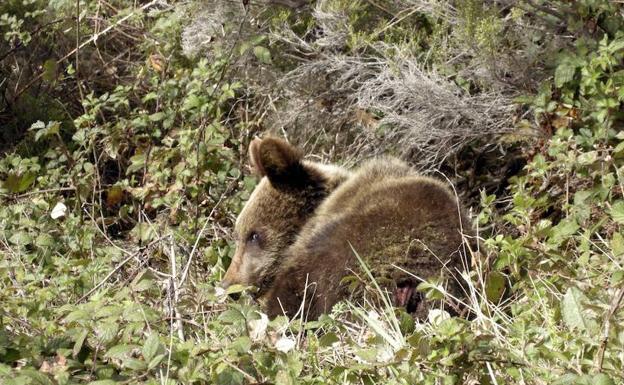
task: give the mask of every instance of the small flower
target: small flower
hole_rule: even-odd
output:
[[[293,349],[294,348],[296,343],[294,339],[284,336],[282,336],[275,344],[275,348],[280,351],[286,353]]]
[[[66,215],[67,208],[62,202],[58,202],[53,209],[50,215],[52,219],[57,219]]]

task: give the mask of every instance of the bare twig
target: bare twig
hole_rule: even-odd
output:
[[[624,298],[624,286],[617,291],[617,292],[613,298],[608,312],[604,319],[603,326],[603,332],[602,339],[595,357],[594,364],[594,372],[601,372],[603,364],[604,358],[605,353],[608,342],[611,325],[611,319],[616,313]]]
[[[162,0],[152,0],[152,1],[129,13],[116,22],[100,32],[94,34],[89,39],[82,43],[62,57],[55,62],[59,64],[71,57],[82,48],[96,41],[101,36],[106,34],[113,29],[124,22],[131,17],[147,9],[160,2]],[[23,87],[16,92],[14,98],[16,99],[44,76],[45,71],[43,71],[34,77]]]
[[[175,249],[172,241],[170,247],[171,251],[169,257],[171,265],[171,275],[169,287],[169,298],[170,310],[171,316],[177,318],[174,322],[176,326],[178,337],[180,341],[185,341],[184,335],[183,328],[181,320],[181,316],[177,308],[177,303],[179,299],[179,286],[177,279],[177,265],[176,260]]]
[[[310,3],[312,1],[310,0],[265,0],[266,5],[278,5],[294,9],[300,8]]]
[[[63,19],[59,19],[49,22],[37,27],[34,31],[30,33],[31,37],[31,38],[43,31],[46,28],[54,24],[60,23],[61,22],[65,20]],[[1,62],[9,56],[14,53],[25,46],[22,41],[19,41],[17,45],[8,51],[2,54],[0,54],[0,62]]]
[[[238,27],[236,38],[231,44],[230,50],[227,55],[225,64],[222,69],[217,80],[213,86],[212,92],[210,93],[209,100],[214,100],[215,95],[221,88],[222,83],[225,79],[226,75],[230,68],[235,49],[238,45],[244,25],[247,23],[249,10],[245,9],[243,16]],[[196,145],[196,163],[197,165],[195,178],[198,182],[200,179],[200,143],[204,142],[206,125],[202,124],[199,128],[197,144]],[[200,199],[200,194],[197,194],[195,202],[197,210],[196,211],[194,221],[194,226],[196,232],[198,228]],[[206,116],[212,117],[215,111],[218,107],[220,103],[213,102]],[[233,59],[233,62],[237,61],[238,57]],[[187,269],[185,269],[186,274]]]
[[[152,241],[147,245],[143,247],[139,250],[129,256],[115,266],[115,268],[108,274],[95,286],[84,295],[78,299],[75,303],[77,304],[83,301],[100,288],[115,274],[126,264],[131,260],[135,258],[147,250],[152,246],[156,244],[169,236],[170,235],[166,235]]]
[[[28,197],[34,195],[48,193],[52,193],[68,191],[74,191],[77,189],[74,187],[63,187],[61,188],[57,188],[38,190],[25,193],[16,196],[15,198],[18,199]]]
[[[567,19],[565,15],[549,7],[538,4],[534,1],[530,0],[525,0],[531,7],[555,17],[560,20],[564,22],[566,22]]]
[[[219,199],[215,204],[206,219],[202,227],[197,236],[190,254],[188,259],[186,263],[179,283],[179,288],[183,285],[188,275],[189,270],[198,246],[200,240],[201,240],[205,230],[206,230],[207,226],[215,213],[217,209],[227,196],[228,194],[235,185],[235,182],[231,182]]]

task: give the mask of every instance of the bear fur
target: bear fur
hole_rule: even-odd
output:
[[[251,166],[261,179],[237,219],[235,227],[236,252],[222,282],[224,287],[234,284],[258,286],[257,297],[270,317],[283,314],[293,317],[303,309],[308,320],[316,318],[349,294],[344,277],[362,272],[355,252],[364,260],[381,286],[391,291],[396,306],[404,306],[418,317],[426,315],[428,305],[414,288],[421,282],[412,275],[426,279],[441,277],[446,279],[448,292],[461,299],[462,289],[455,277],[468,266],[463,254],[463,232],[470,232],[470,225],[456,199],[447,186],[435,179],[418,175],[405,163],[395,158],[381,158],[368,161],[354,171],[304,160],[300,150],[278,138],[270,137],[263,139],[254,139],[250,145],[249,154]]]

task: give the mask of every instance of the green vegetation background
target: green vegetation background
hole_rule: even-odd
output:
[[[624,92],[624,4],[606,0],[550,1],[444,1],[406,0],[245,1],[6,0],[0,6],[0,384],[207,384],[618,384],[624,382],[624,134],[622,127]],[[363,306],[343,303],[316,322],[267,320],[246,294],[234,303],[215,288],[234,251],[229,234],[234,218],[256,182],[246,171],[245,149],[253,135],[270,130],[285,136],[323,159],[351,165],[380,152],[399,155],[425,172],[443,171],[471,210],[482,241],[467,279],[472,319],[450,318],[440,311],[419,322],[376,301],[374,283],[363,280],[371,295]],[[421,286],[428,296],[444,296],[434,282]]]

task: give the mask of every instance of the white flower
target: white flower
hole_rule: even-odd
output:
[[[227,294],[226,289],[225,289],[220,286],[216,286],[215,289],[215,294],[217,301],[217,303],[223,303],[225,302],[227,298]]]
[[[445,320],[450,318],[450,314],[447,312],[443,310],[437,309],[431,309],[428,314],[428,321],[433,325],[438,325]]]
[[[215,294],[218,298],[219,297],[226,295],[226,291],[223,287],[219,286],[216,286],[215,289]]]
[[[373,320],[378,321],[380,318],[380,314],[373,310],[370,310],[367,314],[370,319]]]
[[[275,348],[280,351],[286,353],[294,348],[294,347],[296,343],[294,339],[286,337],[287,336],[282,336],[275,344]]]
[[[250,337],[252,341],[259,341],[263,339],[266,334],[266,330],[269,322],[267,315],[263,313],[259,313],[260,315],[260,319],[252,320],[248,322],[248,326],[250,331]]]
[[[52,210],[50,215],[52,219],[57,219],[66,215],[67,208],[62,202],[58,202]]]
[[[395,352],[391,345],[386,344],[383,348],[378,349],[377,353],[377,357],[376,357],[378,362],[390,362],[395,356]]]

